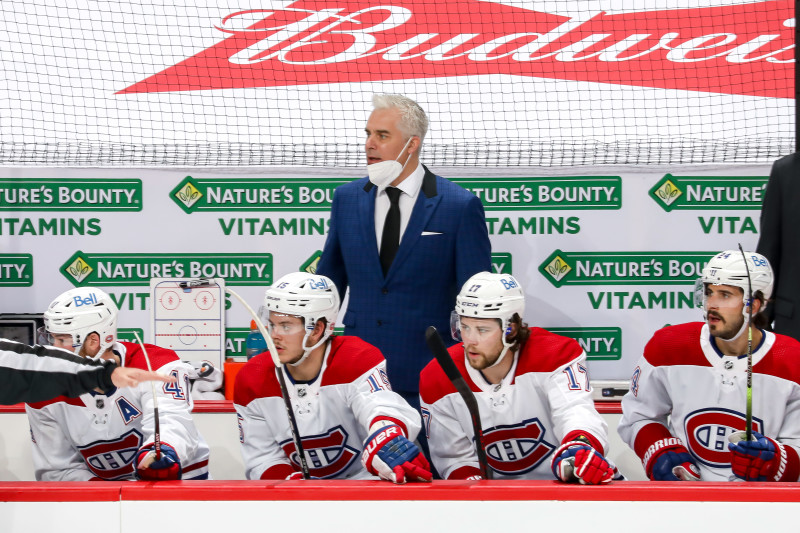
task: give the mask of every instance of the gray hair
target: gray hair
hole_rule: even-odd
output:
[[[374,109],[397,109],[400,113],[400,120],[397,127],[405,134],[409,136],[418,136],[422,142],[427,132],[429,121],[423,109],[414,101],[406,96],[393,94],[375,94],[372,100]]]

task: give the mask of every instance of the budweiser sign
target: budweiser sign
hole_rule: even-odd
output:
[[[361,0],[296,1],[281,8],[233,12],[215,25],[224,38],[202,52],[120,91],[126,93],[201,90],[500,74],[782,98],[793,98],[794,28],[793,0],[782,0],[713,7],[621,13],[588,12],[575,18],[475,0],[391,1],[381,5]]]

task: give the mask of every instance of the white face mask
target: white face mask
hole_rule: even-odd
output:
[[[402,165],[396,160],[402,156],[413,137],[410,137],[395,160],[387,160],[367,165],[367,171],[370,182],[379,187],[384,187],[390,184],[398,177],[405,167],[410,157],[407,158],[405,163]]]

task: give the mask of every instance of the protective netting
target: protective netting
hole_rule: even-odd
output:
[[[504,167],[523,166],[692,164],[770,161],[794,149],[794,1],[690,0],[543,1],[415,0],[214,1],[174,0],[39,2],[4,0],[0,8],[0,165],[135,166],[247,166],[258,165],[351,167],[363,165],[363,130],[374,93],[403,93],[419,101],[432,120],[423,158],[430,165]]]

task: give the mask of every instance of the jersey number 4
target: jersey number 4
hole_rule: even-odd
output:
[[[189,390],[188,376],[185,376],[185,390],[181,383],[179,374],[177,370],[172,370],[170,375],[176,378],[176,381],[172,383],[166,383],[162,386],[165,393],[170,395],[177,400],[187,400],[187,395],[185,391]]]

